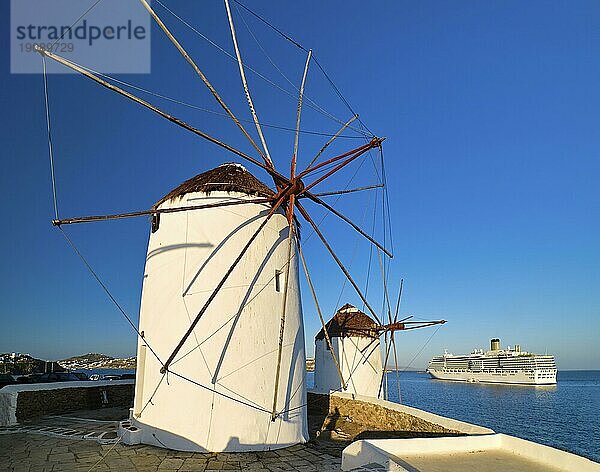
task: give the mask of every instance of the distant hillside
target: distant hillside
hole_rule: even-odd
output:
[[[82,354],[84,355],[75,356],[65,359],[64,359],[59,362],[81,362],[86,363],[103,362],[110,361],[116,358],[106,355],[97,353]]]
[[[96,369],[100,368],[123,369],[136,369],[136,358],[135,356],[127,358],[115,358],[104,354],[94,353],[90,353],[82,355],[71,357],[57,362],[66,369],[72,370],[79,369]]]
[[[8,373],[16,375],[22,375],[35,373],[56,372],[64,370],[59,364],[55,362],[36,359],[28,354],[16,353],[2,353],[0,356],[0,373]]]

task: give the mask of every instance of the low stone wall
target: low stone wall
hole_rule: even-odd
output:
[[[452,435],[492,434],[494,430],[444,417],[414,408],[387,401],[344,393],[333,393],[329,395],[308,392],[309,415],[326,415],[323,429],[328,429],[328,423],[335,427],[345,421],[355,425],[351,428],[347,428],[350,434],[360,431],[399,432]]]
[[[449,428],[397,410],[388,408],[378,404],[352,399],[343,398],[332,396],[330,402],[330,410],[338,413],[343,416],[349,416],[355,421],[366,427],[376,430],[389,431],[399,430],[405,431],[458,434],[462,433],[458,430]]]
[[[19,423],[37,417],[52,414],[62,414],[79,410],[121,406],[130,408],[133,404],[134,390],[134,380],[123,380],[121,381],[105,381],[67,382],[43,384],[21,385],[11,385],[0,389],[0,426],[4,426]]]

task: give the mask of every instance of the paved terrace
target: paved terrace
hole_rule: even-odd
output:
[[[135,471],[179,471],[246,470],[254,472],[287,471],[340,471],[341,458],[326,453],[311,445],[299,445],[277,451],[254,453],[214,453],[210,454],[178,452],[145,445],[127,446],[118,443],[108,444],[100,444],[93,440],[66,439],[58,437],[50,437],[37,433],[16,433],[0,435],[0,470],[17,472],[76,471],[114,471],[118,472]]]
[[[107,408],[103,409],[77,411],[62,415],[50,415],[10,426],[0,428],[0,471],[28,472],[81,471],[181,471],[248,470],[254,472],[297,471],[340,471],[342,450],[354,439],[356,424],[348,423],[340,418],[311,415],[309,419],[310,431],[312,440],[308,443],[274,451],[251,453],[191,453],[175,451],[146,445],[127,446],[122,444],[117,436],[118,420],[126,418],[128,410],[124,408]],[[377,464],[356,470],[383,470]],[[401,437],[414,437],[415,433],[404,432]]]
[[[50,415],[13,426],[0,428],[0,471],[26,471],[30,472],[63,471],[119,471],[183,471],[244,470],[255,472],[290,471],[339,471],[341,463],[341,451],[349,441],[312,441],[305,445],[298,445],[276,451],[253,453],[191,453],[175,451],[146,445],[127,446],[120,443],[116,433],[119,419],[127,417],[127,410],[122,408],[105,408],[107,409],[78,411],[64,415]]]
[[[0,428],[0,471],[119,471],[199,471],[220,470],[279,471],[340,471],[342,450],[354,440],[382,437],[415,438],[487,433],[491,430],[443,418],[403,406],[380,401],[353,399],[346,395],[340,394],[332,397],[312,398],[312,405],[309,409],[309,430],[311,439],[309,443],[269,452],[241,453],[187,453],[145,445],[127,446],[121,443],[117,435],[118,421],[128,417],[128,408],[121,406],[82,410],[38,417]],[[382,470],[378,464],[370,464],[358,470]]]

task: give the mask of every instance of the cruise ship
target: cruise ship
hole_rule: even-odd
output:
[[[491,349],[485,353],[482,349],[477,349],[468,355],[454,355],[446,352],[442,355],[434,357],[429,363],[427,371],[433,378],[445,380],[493,383],[544,385],[556,384],[557,371],[554,356],[550,355],[538,355],[520,350],[520,346],[515,344],[514,348],[501,349],[500,340],[496,338],[491,340]]]

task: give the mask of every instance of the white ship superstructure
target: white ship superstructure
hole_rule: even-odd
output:
[[[470,355],[454,355],[446,352],[442,355],[434,357],[429,363],[427,371],[434,379],[475,382],[522,384],[540,385],[555,384],[557,372],[554,356],[550,355],[538,355],[521,350],[520,345],[515,345],[514,348],[501,349],[499,339],[491,339],[491,350],[485,352],[481,349],[474,350]]]

